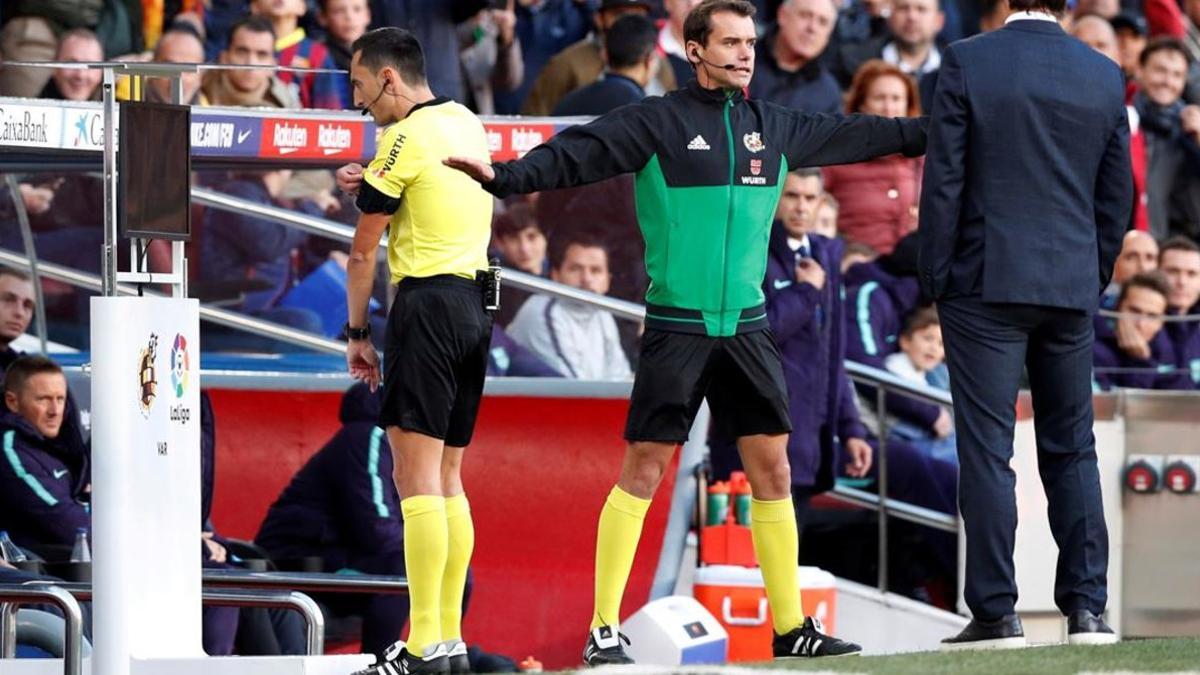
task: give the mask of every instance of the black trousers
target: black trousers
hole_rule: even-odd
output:
[[[959,503],[967,538],[965,601],[977,619],[988,620],[1013,613],[1018,593],[1014,577],[1013,553],[1016,527],[1015,475],[1011,467],[1015,405],[1023,366],[1028,370],[1033,405],[1039,472],[1048,501],[1049,524],[1059,550],[1055,584],[1055,604],[1065,613],[1079,609],[1102,613],[1107,601],[1108,544],[1094,442],[1091,377],[1093,333],[1091,316],[1086,312],[1026,305],[984,303],[977,297],[959,297],[938,302],[954,403],[960,463]]]

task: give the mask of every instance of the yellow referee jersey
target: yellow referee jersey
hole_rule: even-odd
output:
[[[388,197],[401,199],[400,206],[390,219],[388,259],[392,282],[397,283],[404,278],[451,274],[473,279],[476,271],[487,267],[487,247],[490,239],[493,198],[466,174],[441,164],[443,159],[450,156],[469,156],[485,161],[490,161],[484,126],[468,108],[448,99],[440,98],[414,108],[406,118],[387,128],[380,139],[376,156],[364,171],[364,181]]]

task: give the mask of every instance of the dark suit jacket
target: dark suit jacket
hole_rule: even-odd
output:
[[[935,298],[979,295],[984,302],[1028,304],[1093,311],[1110,278],[1132,207],[1132,181],[1123,77],[1117,65],[1063,32],[1056,23],[1023,19],[1000,30],[955,43],[945,50],[934,99],[920,210],[920,281],[924,292]]]

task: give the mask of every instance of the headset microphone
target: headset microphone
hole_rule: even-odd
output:
[[[362,108],[361,113],[362,116],[367,116],[370,114],[370,110],[380,99],[384,94],[386,90],[387,85],[390,82],[385,82],[385,87],[381,89],[378,95],[367,105]]]
[[[710,62],[700,56],[697,49],[692,49],[692,55],[694,56],[701,62],[707,65],[728,70],[735,70],[738,66],[735,64],[727,64],[721,65]]]

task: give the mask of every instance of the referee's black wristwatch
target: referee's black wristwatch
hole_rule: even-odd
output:
[[[353,341],[360,341],[367,340],[371,334],[371,327],[369,322],[361,328],[352,328],[348,322],[344,325],[343,330],[348,340]]]

